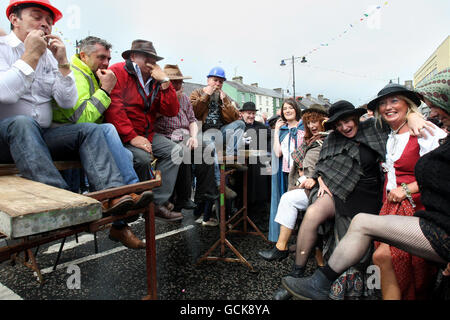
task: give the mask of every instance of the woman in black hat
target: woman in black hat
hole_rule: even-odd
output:
[[[406,125],[408,113],[419,113],[417,108],[421,103],[417,95],[403,86],[395,84],[391,84],[382,89],[376,98],[368,104],[368,108],[374,111],[377,118],[386,122],[391,130],[387,142],[386,159],[383,165],[386,176],[383,196],[385,203],[379,215],[413,215],[415,211],[424,210],[419,189],[414,172],[415,165],[421,156],[439,147],[439,140],[446,137],[446,133],[437,127],[432,134],[425,137],[417,137],[411,136]],[[403,251],[383,243],[378,245],[373,257],[374,263],[380,267],[383,299],[406,299],[411,300],[427,298],[435,271],[434,267],[428,264],[422,259],[413,256]]]
[[[450,276],[450,222],[448,209],[450,205],[450,192],[448,186],[450,167],[450,140],[446,137],[440,147],[420,158],[415,169],[415,175],[422,194],[421,199],[426,209],[415,213],[414,217],[393,215],[379,216],[359,214],[354,218],[346,235],[340,242],[323,269],[319,269],[310,277],[300,279],[292,277],[283,278],[283,285],[291,293],[301,299],[327,299],[331,284],[338,278],[341,273],[361,259],[374,240],[379,240],[428,260],[447,265],[444,275]],[[444,123],[450,124],[450,109],[448,84],[450,73],[450,69],[438,74],[430,80],[431,85],[419,88],[419,92],[426,103],[433,109],[438,110]],[[432,101],[425,98],[433,96],[437,98]]]

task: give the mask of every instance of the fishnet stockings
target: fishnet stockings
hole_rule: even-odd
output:
[[[357,264],[368,249],[373,240],[383,242],[419,257],[429,260],[441,263],[447,263],[434,250],[429,242],[423,234],[419,224],[419,218],[406,216],[379,216],[367,214],[359,214],[353,220],[346,235],[339,243],[328,262],[329,267],[337,273],[342,273],[351,266]]]

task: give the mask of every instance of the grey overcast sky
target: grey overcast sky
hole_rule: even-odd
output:
[[[165,57],[160,64],[178,64],[184,74],[194,77],[190,81],[203,84],[210,69],[218,64],[226,70],[229,80],[236,75],[242,76],[245,84],[258,83],[260,87],[289,89],[292,93],[292,65],[287,59],[284,67],[280,67],[281,60],[292,56],[301,57],[318,48],[306,57],[308,63],[295,63],[296,89],[297,96],[310,93],[314,96],[322,94],[334,101],[346,99],[358,106],[367,102],[391,79],[412,80],[414,74],[450,33],[450,0],[387,0],[229,0],[225,1],[195,0],[148,1],[140,0],[119,1],[115,0],[51,0],[52,4],[63,12],[64,18],[56,24],[53,33],[61,35],[68,47],[69,56],[76,50],[70,45],[90,34],[104,38],[113,44],[113,63],[122,61],[121,53],[130,48],[133,39],[151,40],[160,56]],[[9,31],[9,24],[5,16],[0,26]],[[4,8],[10,1],[3,0]]]

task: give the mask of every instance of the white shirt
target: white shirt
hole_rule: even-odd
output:
[[[396,175],[394,164],[399,160],[403,153],[410,139],[410,135],[408,131],[407,133],[393,135],[393,133],[389,134],[386,148],[387,146],[386,162],[382,165],[384,169],[387,173],[387,192],[397,188]],[[434,136],[428,134],[426,138],[419,137],[418,142],[420,149],[420,157],[428,153],[439,147],[439,141],[448,135],[441,129],[437,128],[438,129],[433,130]]]
[[[52,122],[52,100],[55,99],[58,105],[63,108],[69,109],[75,106],[78,99],[78,95],[74,77],[72,72],[64,78],[58,69],[58,64],[51,51],[47,49],[41,57],[35,71],[34,69],[24,61],[20,59],[23,55],[25,51],[24,43],[18,39],[13,31],[8,35],[0,38],[0,119],[6,118],[19,115],[26,115],[31,117],[37,121],[42,128],[49,128]]]
[[[152,79],[150,76],[149,78],[145,84],[143,78],[142,73],[139,66],[134,62],[133,63],[134,67],[137,74],[137,75],[142,87],[143,87],[145,92],[147,96],[150,94],[150,84]]]

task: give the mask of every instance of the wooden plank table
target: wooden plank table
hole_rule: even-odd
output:
[[[102,218],[102,207],[100,202],[94,199],[81,195],[29,180],[16,176],[2,176],[0,179],[0,232],[6,235],[8,239],[17,239],[94,221]]]
[[[155,179],[140,183],[92,193],[85,196],[76,194],[11,175],[16,174],[17,170],[13,165],[0,165],[0,239],[20,239],[19,243],[0,247],[0,262],[11,259],[15,261],[20,253],[24,252],[25,257],[22,262],[37,273],[42,285],[43,279],[36,261],[31,249],[55,241],[84,232],[92,233],[108,228],[112,222],[143,213],[145,218],[146,246],[147,292],[146,300],[157,300],[155,225],[154,206],[152,202],[148,207],[138,210],[124,212],[120,215],[107,217],[102,217],[101,201],[121,196],[133,192],[138,193],[150,190],[161,185],[161,173],[157,170]],[[65,163],[54,163],[59,170],[80,167],[79,162]]]

